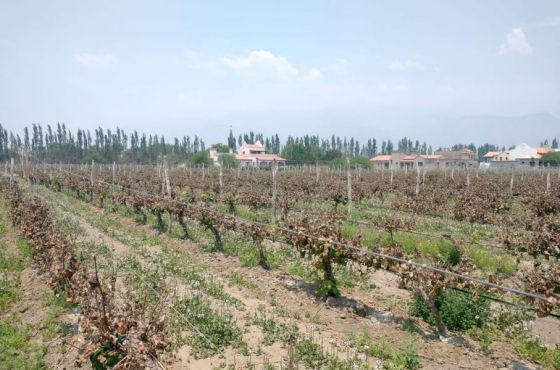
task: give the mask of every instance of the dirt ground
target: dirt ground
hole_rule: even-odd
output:
[[[356,289],[344,289],[342,298],[325,302],[314,295],[315,287],[282,271],[266,271],[259,267],[243,268],[236,257],[207,252],[198,244],[160,234],[166,244],[175,247],[207,267],[207,275],[226,281],[229,274],[233,272],[256,284],[264,296],[242,286],[225,284],[225,292],[242,301],[248,312],[264,309],[268,312],[285,311],[292,318],[298,318],[298,326],[304,333],[313,330],[327,349],[329,340],[335,338],[342,344],[350,332],[358,333],[365,329],[374,340],[386,339],[397,347],[402,348],[411,334],[402,329],[402,321],[412,318],[407,313],[408,291],[399,288],[398,277],[386,271],[376,271],[370,274],[370,279],[378,287],[371,292]],[[415,347],[422,360],[423,369],[535,369],[539,367],[518,358],[509,344],[496,342],[492,344],[490,353],[483,352],[478,344],[465,337],[455,335],[445,341],[439,340],[432,327],[415,320],[421,331],[415,343]],[[264,355],[249,359],[230,349],[219,355],[197,361],[190,353],[190,349],[184,345],[172,358],[164,362],[167,369],[212,369],[221,364],[233,365],[237,368],[244,368],[247,363],[279,363],[287,356],[287,350],[276,343],[271,347],[263,349]],[[57,211],[74,218],[85,231],[83,238],[97,242],[102,240],[118,254],[126,254],[129,247],[105,234],[90,224],[88,220],[74,212],[69,212],[58,207]],[[106,212],[87,203],[82,203],[81,207],[86,207],[98,217],[110,218],[120,223],[123,228],[143,228],[148,235],[157,233],[152,227],[138,225],[130,219],[113,213]],[[542,319],[533,323],[533,329],[552,343],[558,343],[558,321]],[[255,327],[249,327],[243,338],[251,345],[256,345],[263,334]],[[241,323],[245,321],[246,312],[237,312],[234,317]],[[62,358],[69,358],[68,353]]]
[[[43,300],[45,296],[53,294],[45,277],[34,266],[32,262],[28,261],[26,268],[19,272],[20,284],[18,288],[19,294],[18,299],[10,305],[6,311],[2,313],[0,319],[15,323],[22,331],[24,326],[31,326],[33,330],[30,341],[46,349],[44,360],[49,367],[55,369],[77,369],[76,360],[79,356],[79,349],[84,341],[78,330],[79,320],[79,313],[66,310],[56,317],[56,320],[69,328],[69,334],[48,340],[44,338],[48,329],[46,325],[48,320],[49,312]],[[11,227],[10,222],[5,222],[7,232],[3,239],[7,252],[16,255],[24,261],[21,251],[17,246],[18,231]],[[0,368],[3,368],[1,363]]]

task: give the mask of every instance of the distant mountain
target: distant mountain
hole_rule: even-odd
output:
[[[457,143],[473,143],[479,145],[487,142],[505,147],[523,142],[535,146],[545,139],[560,138],[560,118],[548,113],[541,113],[518,116],[502,116],[480,115],[457,117],[434,116],[418,112],[399,111],[387,108],[377,108],[366,111],[362,110],[358,112],[344,109],[338,109],[314,111],[285,111],[239,114],[235,116],[219,118],[232,125],[235,134],[251,131],[262,132],[266,135],[277,133],[284,139],[289,135],[296,136],[308,134],[319,134],[322,138],[333,134],[358,138],[362,143],[373,136],[379,140],[398,140],[404,136],[425,141],[434,147],[451,145]],[[224,141],[227,135],[226,126],[221,130],[201,133],[209,142]],[[217,125],[219,121],[209,118],[208,126]]]
[[[538,113],[521,116],[512,116],[508,117],[500,116],[468,116],[437,123],[433,124],[430,129],[434,134],[434,140],[441,140],[449,143],[462,142],[473,142],[479,144],[487,142],[507,146],[524,142],[536,147],[541,141],[555,137],[560,138],[560,118],[548,113]]]
[[[539,113],[516,116],[482,115],[458,116],[429,114],[425,112],[376,106],[358,109],[340,108],[309,110],[284,110],[280,108],[275,111],[246,111],[229,114],[222,113],[216,114],[210,113],[206,115],[187,119],[161,120],[157,126],[163,130],[159,133],[170,137],[196,134],[208,144],[226,141],[231,126],[235,136],[251,131],[269,136],[278,133],[284,142],[287,136],[318,135],[326,138],[335,135],[357,138],[363,145],[370,138],[376,138],[379,142],[390,139],[395,142],[405,136],[414,140],[425,141],[434,148],[445,147],[460,143],[479,145],[489,143],[507,147],[524,142],[535,147],[545,139],[560,138],[560,118],[550,113]],[[129,128],[133,130],[139,126],[154,127],[150,122],[132,122]]]

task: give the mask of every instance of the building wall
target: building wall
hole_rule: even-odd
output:
[[[390,161],[372,161],[372,167],[378,169],[389,169],[390,167]]]
[[[403,159],[408,156],[408,154],[401,152],[393,152],[391,155],[391,160],[390,167],[395,168],[401,168],[401,164]]]

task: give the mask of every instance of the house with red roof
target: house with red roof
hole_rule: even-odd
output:
[[[443,157],[440,155],[433,155],[412,153],[410,154],[398,151],[388,155],[379,155],[370,159],[374,168],[383,169],[407,169],[428,167],[435,168],[440,167],[440,161]]]
[[[258,139],[256,142],[252,144],[244,143],[238,148],[236,158],[240,163],[241,167],[270,167],[275,163],[278,165],[285,165],[286,159],[274,154],[270,154],[266,153],[266,149]]]

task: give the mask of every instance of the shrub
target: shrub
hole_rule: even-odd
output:
[[[195,167],[199,167],[203,166],[208,167],[213,165],[213,160],[209,157],[209,153],[205,151],[202,152],[199,152],[191,155],[188,160],[189,165]]]
[[[560,152],[549,152],[551,153],[547,153],[542,156],[542,162],[546,165],[555,166],[559,166],[560,164]]]
[[[489,316],[490,312],[490,301],[484,298],[472,299],[470,294],[454,290],[440,291],[436,297],[435,304],[439,311],[446,326],[452,330],[467,330],[476,327],[481,327]],[[413,297],[410,307],[410,311],[411,315],[421,318],[430,324],[435,325],[435,321],[427,304],[421,296],[417,295]]]
[[[218,158],[219,163],[225,168],[231,169],[235,169],[239,167],[239,162],[233,154],[221,154]]]

